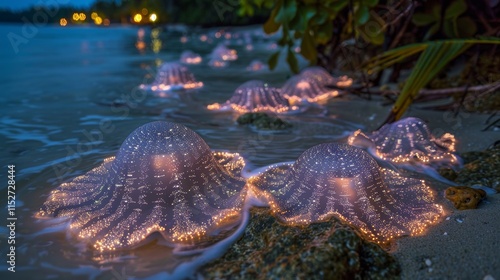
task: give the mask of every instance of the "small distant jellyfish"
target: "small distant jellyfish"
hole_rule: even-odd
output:
[[[289,79],[283,86],[281,90],[284,96],[289,99],[292,104],[307,102],[312,103],[323,103],[330,98],[337,96],[340,94],[338,90],[329,88],[328,86],[333,86],[342,88],[350,86],[353,80],[345,76],[335,78],[328,73],[325,69],[315,66],[306,68],[298,74]]]
[[[215,60],[226,61],[232,61],[237,60],[238,56],[236,50],[232,49],[228,49],[225,45],[221,44],[220,44],[212,51],[211,56],[211,58]]]
[[[267,69],[267,66],[265,64],[258,60],[253,60],[250,64],[246,69],[248,71],[259,71]]]
[[[461,161],[454,153],[456,140],[452,134],[446,133],[440,138],[434,137],[430,132],[426,124],[423,120],[412,117],[407,117],[391,124],[386,124],[378,130],[371,133],[365,134],[359,130],[349,137],[348,142],[349,144],[363,148],[367,148],[372,155],[382,160],[390,162],[397,165],[402,165],[408,167],[414,165],[423,167],[425,172],[434,177],[437,174],[426,166],[435,168],[444,167],[457,168],[461,166]]]
[[[301,75],[296,75],[292,77],[282,86],[281,91],[284,97],[288,99],[290,103],[294,104],[298,104],[306,101],[312,103],[322,103],[328,99],[339,95],[338,90],[328,88],[317,80],[310,77],[305,76]]]
[[[301,71],[300,75],[307,78],[311,78],[317,81],[323,85],[332,85],[338,87],[348,87],[352,85],[352,79],[346,76],[334,77],[327,72],[324,68],[317,66],[311,66],[313,67],[308,67]]]
[[[187,50],[181,53],[180,59],[181,63],[190,64],[198,64],[202,62],[202,58],[200,55],[189,50]]]
[[[257,80],[252,80],[240,85],[235,91],[233,95],[229,100],[222,104],[217,103],[206,106],[210,110],[215,110],[222,111],[233,110],[240,113],[255,112],[266,112],[283,113],[295,109],[295,107],[291,107],[286,99],[284,99],[276,88],[268,87],[268,85],[261,81]]]
[[[148,89],[154,91],[168,91],[172,90],[193,89],[199,88],[203,86],[203,83],[196,80],[194,76],[188,69],[186,66],[173,62],[167,62],[160,66],[160,67],[153,83],[149,85],[144,84],[139,87],[143,89]]]
[[[87,173],[61,185],[52,191],[36,217],[57,217],[68,218],[70,222],[68,230],[80,240],[100,251],[109,251],[132,248],[142,244],[151,233],[158,232],[173,246],[187,244],[192,245],[202,241],[214,233],[235,225],[239,222],[246,194],[246,181],[240,174],[246,162],[237,154],[212,152],[200,136],[184,126],[173,123],[159,121],[143,125],[130,134],[121,146],[116,156],[105,160],[103,164]]]
[[[284,222],[293,225],[303,225],[325,220],[333,216],[356,227],[366,237],[374,242],[385,243],[398,236],[420,234],[430,225],[436,222],[442,213],[442,207],[434,202],[434,194],[424,181],[400,176],[397,172],[379,167],[376,161],[364,150],[344,144],[330,143],[315,146],[305,151],[294,163],[272,166],[260,174],[250,178],[248,182],[255,192],[267,200],[274,215]]]

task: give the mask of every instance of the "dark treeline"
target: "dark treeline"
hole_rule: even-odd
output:
[[[263,23],[271,12],[267,9],[256,10],[254,15],[250,17],[246,16],[245,17],[239,16],[239,0],[169,0],[165,1],[153,0],[124,0],[120,1],[112,0],[98,0],[89,8],[83,9],[70,6],[52,6],[48,7],[40,6],[34,6],[22,11],[13,11],[5,9],[0,9],[0,22],[9,23],[19,23],[35,21],[53,23],[57,24],[62,17],[71,21],[73,13],[85,13],[88,17],[83,21],[73,21],[72,24],[92,23],[90,17],[90,13],[94,12],[98,13],[100,17],[108,19],[112,23],[131,23],[134,15],[139,14],[155,13],[158,18],[155,24],[176,23],[180,23],[190,25],[195,25],[207,27],[211,26],[230,25],[243,25],[259,23]]]

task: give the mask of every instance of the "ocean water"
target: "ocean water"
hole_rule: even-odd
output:
[[[258,27],[231,29],[232,39],[216,38],[216,30],[202,30],[184,33],[188,42],[180,42],[182,34],[163,30],[134,27],[119,27],[99,28],[87,26],[71,27],[48,26],[38,27],[35,35],[14,48],[6,36],[11,32],[22,36],[22,25],[2,25],[0,31],[5,41],[1,45],[0,103],[2,107],[0,118],[0,156],[3,169],[1,191],[7,193],[7,165],[15,165],[16,183],[16,274],[6,274],[7,265],[5,261],[0,262],[0,275],[25,279],[44,275],[48,278],[72,277],[101,279],[135,277],[149,277],[170,271],[188,258],[173,257],[170,249],[163,246],[149,246],[125,252],[102,254],[80,247],[58,224],[50,225],[33,217],[50,192],[61,183],[84,173],[103,162],[104,158],[115,155],[127,135],[142,124],[157,120],[164,120],[182,123],[200,134],[212,149],[239,152],[256,168],[274,163],[294,160],[307,148],[323,142],[341,140],[350,132],[366,126],[362,124],[374,117],[361,113],[353,113],[350,100],[345,98],[329,103],[326,109],[315,109],[301,115],[285,116],[294,125],[293,129],[281,132],[259,132],[251,128],[238,126],[235,122],[237,115],[233,113],[214,113],[205,109],[207,104],[226,101],[240,84],[253,79],[261,79],[274,86],[281,86],[290,75],[283,56],[276,71],[251,72],[245,69],[255,58],[265,62],[270,54],[276,50],[272,39],[261,36]],[[204,60],[202,64],[188,66],[198,80],[204,82],[204,87],[198,90],[181,94],[178,98],[163,98],[150,94],[144,94],[136,87],[153,80],[157,67],[164,62],[178,60],[181,52],[187,49],[200,53]],[[237,50],[239,58],[224,69],[214,69],[207,66],[208,56],[214,47],[222,42]],[[7,238],[9,231],[3,224],[0,228],[0,251],[3,260],[8,252]],[[7,208],[0,213],[1,220],[6,221]],[[252,50],[242,36],[251,37]],[[200,41],[201,35],[207,35],[208,41]],[[357,105],[363,109],[365,101]],[[2,205],[7,202],[2,194]]]

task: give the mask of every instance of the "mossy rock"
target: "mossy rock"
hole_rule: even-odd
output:
[[[252,208],[251,213],[251,219],[242,238],[229,249],[224,256],[204,266],[201,272],[207,279],[399,279],[400,268],[396,260],[379,246],[364,240],[348,226],[333,218],[325,222],[312,224],[308,226],[300,227],[287,226],[280,223],[272,216],[268,208]]]
[[[276,117],[272,117],[265,113],[246,113],[238,117],[237,123],[241,125],[251,125],[258,129],[273,130],[282,130],[287,129],[292,127],[292,125]]]
[[[466,159],[467,159],[463,169],[458,172],[455,181],[457,183],[469,186],[478,184],[490,187],[500,191],[500,145],[489,149],[483,152],[475,152],[465,153],[461,156]]]

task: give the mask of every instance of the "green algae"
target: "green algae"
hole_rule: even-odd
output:
[[[237,123],[241,125],[251,125],[258,129],[271,130],[282,130],[287,129],[292,127],[291,124],[284,121],[279,118],[270,116],[265,113],[246,113],[238,117]]]

